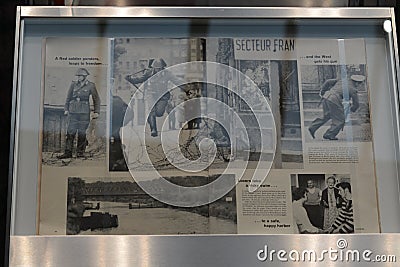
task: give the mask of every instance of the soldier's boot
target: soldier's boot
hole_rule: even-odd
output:
[[[64,153],[61,155],[57,156],[58,159],[63,159],[72,158],[72,150],[74,138],[74,135],[72,134],[67,134],[66,137],[66,145]]]
[[[86,134],[78,134],[77,149],[77,158],[85,158],[85,154],[84,154],[86,147],[87,143]]]
[[[323,138],[327,140],[338,140],[338,138],[334,136],[324,135],[323,134]]]
[[[338,140],[338,138],[336,137],[340,131],[343,127],[345,123],[345,121],[343,120],[332,119],[332,123],[330,128],[327,130],[323,136],[324,139],[329,140]]]
[[[308,130],[313,139],[315,139],[315,133],[320,127],[326,123],[329,119],[327,116],[322,117],[324,118],[316,118],[311,124],[308,128]]]
[[[156,116],[151,114],[150,114],[148,118],[148,122],[150,126],[151,134],[152,137],[154,137],[158,136],[157,129],[156,120]]]

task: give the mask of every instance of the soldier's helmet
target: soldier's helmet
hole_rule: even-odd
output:
[[[88,69],[83,68],[79,68],[76,73],[75,76],[87,76],[91,74],[86,70]]]
[[[166,67],[167,65],[165,61],[163,60],[165,59],[160,58],[158,59],[156,59],[152,62],[151,67],[157,69],[162,69]]]

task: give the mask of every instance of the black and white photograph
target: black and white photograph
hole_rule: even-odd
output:
[[[216,38],[207,40],[207,60],[213,61],[233,67],[240,71],[250,78],[258,87],[269,102],[275,121],[275,126],[277,137],[277,141],[274,162],[271,168],[282,169],[286,169],[303,168],[303,151],[300,110],[298,75],[297,63],[295,55],[280,54],[282,59],[276,59],[268,58],[270,54],[267,54],[259,58],[257,52],[250,50],[242,51],[238,51],[237,45],[234,45],[236,39],[228,38]],[[272,155],[260,155],[259,134],[272,136],[273,132],[272,124],[259,125],[252,117],[249,107],[242,101],[237,101],[234,95],[226,92],[220,94],[220,100],[230,105],[235,109],[246,124],[246,130],[249,136],[250,142],[250,160],[257,160],[260,158],[270,157]],[[239,81],[226,81],[225,83],[232,86],[234,90],[241,90],[245,95],[248,90],[249,85]],[[233,128],[237,130],[233,137],[236,138],[235,144],[240,144],[241,129]],[[246,38],[241,41],[253,41],[253,38]],[[265,111],[269,108],[264,107]],[[228,76],[224,79],[230,79]]]
[[[297,65],[296,60],[242,60],[234,58],[232,38],[183,39],[170,39],[162,38],[152,39],[130,38],[119,38],[114,40],[113,59],[114,66],[112,96],[110,105],[111,119],[109,149],[109,171],[126,171],[130,169],[145,170],[149,168],[164,169],[174,168],[169,161],[182,162],[175,154],[175,150],[165,151],[161,145],[161,135],[164,144],[179,134],[179,145],[183,155],[182,161],[199,159],[199,141],[205,136],[215,142],[217,152],[211,168],[225,168],[230,162],[232,166],[243,167],[243,162],[256,162],[260,160],[272,161],[274,157],[273,168],[303,168],[303,153]],[[188,69],[183,73],[168,73],[160,87],[167,91],[168,86],[174,86],[184,80],[187,84],[172,89],[157,101],[156,105],[150,110],[149,103],[155,102],[152,98],[153,93],[149,88],[140,86],[158,72],[176,64],[204,59],[230,66],[244,73],[257,84],[266,99],[272,103],[281,103],[272,107],[257,106],[258,110],[263,108],[265,121],[258,125],[254,116],[243,101],[238,101],[235,94],[229,93],[227,89],[210,83],[206,84],[191,81],[191,77],[204,76],[204,69]],[[245,128],[238,127],[233,119],[227,130],[217,122],[203,118],[187,119],[189,114],[204,112],[202,105],[183,104],[198,97],[212,98],[226,104],[234,110],[245,124]],[[143,137],[137,136],[138,143],[122,144],[121,131],[127,124],[137,130],[137,135],[142,135],[143,125],[146,132]],[[226,81],[214,81],[219,84],[225,84],[234,91],[240,89],[245,93],[247,86],[235,77],[225,77]],[[270,136],[268,146],[261,151],[261,136]],[[276,128],[278,139],[275,156],[273,150],[273,135]],[[151,159],[151,164],[142,163],[143,153],[147,153]],[[276,125],[272,125],[269,119],[271,109],[274,114]],[[249,138],[249,148],[243,146],[246,133]],[[222,110],[215,117],[224,119],[226,115]],[[125,113],[129,115],[127,120],[122,120]]]
[[[135,235],[158,234],[162,235],[167,234],[237,234],[236,188],[234,188],[219,199],[207,205],[186,208],[168,205],[157,200],[146,193],[130,178],[92,178],[70,177],[68,182],[66,235],[106,235],[115,234],[119,235],[130,234]],[[218,178],[220,175],[206,176],[189,175],[191,176],[176,176],[162,177],[173,183],[185,186],[199,186],[207,184]],[[235,175],[229,175],[228,179],[235,179]],[[187,196],[176,194],[178,198]]]
[[[107,59],[105,55],[98,55],[99,51],[92,51],[91,48],[101,46],[103,51],[107,51],[104,40],[94,39],[72,39],[48,38],[46,42],[46,59],[44,79],[42,141],[42,164],[58,167],[84,165],[103,165],[106,155],[106,110],[108,81],[107,76]],[[81,49],[77,52],[72,49],[80,45]],[[62,48],[69,45],[72,46],[63,52]]]
[[[253,80],[265,96],[270,100],[273,95],[275,100],[278,99],[280,104],[272,108],[277,129],[279,146],[278,144],[275,156],[274,168],[301,168],[303,165],[303,149],[301,131],[300,108],[297,63],[295,60],[289,61],[272,61],[238,60],[236,63],[240,71],[244,73]],[[271,104],[274,105],[275,101],[271,101]],[[248,128],[252,128],[249,124]]]
[[[113,86],[110,106],[111,120],[109,147],[109,171],[126,171],[130,168],[147,168],[140,163],[144,148],[152,159],[152,167],[159,169],[173,167],[167,163],[165,152],[161,149],[161,135],[167,140],[178,136],[182,142],[181,146],[189,147],[188,143],[196,136],[200,128],[200,124],[205,125],[200,118],[187,121],[187,114],[200,111],[200,105],[179,105],[186,101],[206,95],[205,86],[200,83],[190,83],[190,81],[203,74],[203,69],[189,69],[182,73],[172,73],[165,71],[168,75],[162,78],[160,86],[144,86],[141,90],[141,85],[154,75],[168,67],[182,63],[203,60],[205,39],[195,38],[188,39],[148,38],[118,38],[114,40],[113,53]],[[121,128],[128,124],[131,126],[146,138],[146,145],[139,143],[133,145],[132,150],[128,146],[124,156],[124,149],[121,137]],[[153,91],[155,87],[162,89],[164,94],[157,102],[152,109],[149,104],[155,101],[154,95],[158,93]],[[185,84],[178,87],[170,88],[182,82],[184,78]],[[129,116],[124,120],[125,112]],[[126,156],[131,161],[126,163]],[[194,148],[194,155],[198,148]],[[165,122],[167,127],[162,127]],[[142,138],[137,138],[138,143]],[[142,132],[144,127],[146,132]]]
[[[345,234],[354,233],[354,221],[353,208],[352,189],[350,175],[346,174],[291,174],[292,207],[293,213],[293,219],[297,227],[295,227],[295,233],[306,234],[325,234],[336,233]]]
[[[365,64],[353,64],[349,65],[301,65],[302,88],[305,142],[311,143],[314,142],[333,141],[344,142],[370,142],[372,138],[370,119],[368,89],[367,83],[368,78]]]

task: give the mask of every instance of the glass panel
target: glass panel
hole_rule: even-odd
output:
[[[384,19],[134,19],[101,18],[95,19],[24,18],[19,84],[18,113],[13,229],[14,235],[95,234],[192,234],[369,233],[399,231],[400,219],[397,167],[397,88],[393,88],[389,36],[383,29]]]

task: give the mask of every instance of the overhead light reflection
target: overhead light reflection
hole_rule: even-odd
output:
[[[128,8],[118,8],[116,14],[117,12],[117,16],[122,17],[129,17],[133,15],[137,17],[149,17],[153,16],[151,12],[149,10],[145,9],[135,9],[133,14],[133,12],[132,9]]]
[[[392,24],[390,20],[385,20],[383,24],[383,26],[384,30],[388,33],[392,32]]]

